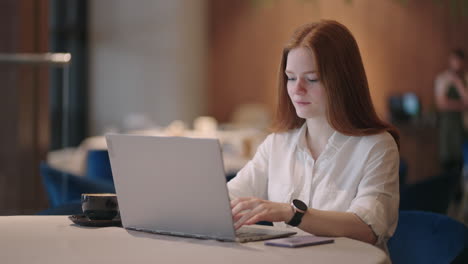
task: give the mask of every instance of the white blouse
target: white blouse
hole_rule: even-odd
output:
[[[299,199],[306,203],[311,208],[331,211],[352,212],[369,225],[378,237],[377,246],[387,251],[386,242],[393,234],[397,225],[399,201],[399,153],[397,145],[392,136],[387,132],[369,136],[347,136],[335,131],[329,139],[325,148],[316,161],[312,158],[306,143],[307,126],[304,124],[301,128],[282,133],[271,133],[258,148],[255,155],[228,185],[231,198],[252,196],[276,202],[289,203],[294,199]],[[286,223],[275,223],[275,225],[286,226]]]

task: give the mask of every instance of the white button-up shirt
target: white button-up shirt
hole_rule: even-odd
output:
[[[307,126],[304,124],[301,128],[282,133],[270,134],[258,148],[255,155],[228,185],[229,192],[231,197],[248,197],[252,196],[280,203],[289,203],[294,199],[299,199],[306,203],[311,208],[330,211],[351,212],[355,214],[363,221],[369,225],[378,237],[377,246],[387,251],[386,242],[393,234],[396,228],[398,218],[399,196],[399,153],[397,145],[392,136],[387,132],[369,136],[347,136],[335,131],[330,137],[324,150],[316,161],[312,157],[306,143]],[[285,223],[275,223],[275,225],[285,226]]]

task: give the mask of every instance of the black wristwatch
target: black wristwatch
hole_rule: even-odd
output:
[[[291,226],[298,226],[301,222],[302,218],[306,212],[308,208],[306,204],[300,200],[296,199],[294,199],[291,204],[292,208],[294,212],[294,216],[293,217],[287,224]]]

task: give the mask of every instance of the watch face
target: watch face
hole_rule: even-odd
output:
[[[300,200],[296,199],[294,199],[293,202],[294,206],[300,210],[305,211],[307,210],[307,205],[305,203]]]

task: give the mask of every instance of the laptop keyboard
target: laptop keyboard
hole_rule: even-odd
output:
[[[236,237],[240,238],[249,237],[253,237],[269,235],[276,233],[278,231],[273,231],[271,230],[258,228],[250,227],[242,227],[242,228],[236,231]]]
[[[238,241],[242,243],[245,242],[256,241],[273,238],[277,238],[289,236],[294,234],[297,232],[291,231],[292,232],[286,231],[276,230],[259,228],[249,227],[242,227],[242,228],[236,231],[236,237]]]
[[[241,238],[251,237],[264,236],[268,234],[265,232],[259,233],[261,232],[256,233],[258,232],[236,232],[236,237]]]

